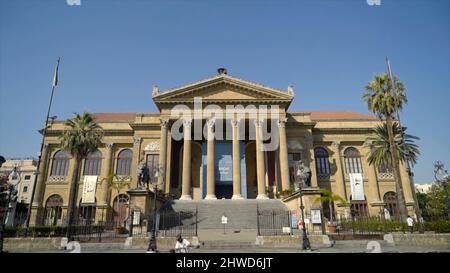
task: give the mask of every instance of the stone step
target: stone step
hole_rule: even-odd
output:
[[[197,212],[197,217],[193,216],[182,219],[183,225],[190,225],[197,221],[199,230],[206,229],[223,229],[223,225],[221,221],[222,216],[226,216],[228,221],[227,220],[226,228],[230,230],[236,230],[257,229],[257,211],[267,210],[274,211],[287,211],[287,207],[279,200],[267,199],[269,200],[261,200],[249,199],[237,200],[221,199],[219,200],[183,201],[179,200],[168,202],[160,211],[173,211],[177,212],[186,211]]]
[[[386,246],[389,244],[385,241],[383,240],[341,240],[336,240],[335,242],[334,240],[334,245],[339,246],[359,246],[363,247],[367,246],[370,242],[376,242],[380,244],[382,246]]]
[[[84,250],[91,249],[123,249],[125,248],[125,244],[123,243],[80,243],[81,249],[81,250],[86,249]]]
[[[200,242],[200,247],[203,248],[234,248],[232,249],[241,248],[247,248],[256,247],[255,243],[253,242],[233,241],[202,241],[204,242]]]

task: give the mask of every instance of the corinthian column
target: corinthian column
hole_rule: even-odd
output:
[[[403,187],[405,202],[408,203],[414,203],[414,199],[413,194],[414,190],[412,187],[410,179],[410,176],[404,163],[405,162],[399,161],[399,164],[401,179]]]
[[[341,162],[340,151],[340,142],[335,140],[332,144],[332,149],[334,153],[334,157],[336,161],[336,171],[334,177],[336,185],[337,193],[342,197],[347,200],[346,191],[345,181],[344,177],[343,166]]]
[[[47,175],[47,169],[49,150],[49,145],[45,144],[41,152],[39,170],[37,170],[37,179],[35,187],[35,194],[31,206],[30,225],[39,225],[42,221],[41,217],[43,206],[43,199],[45,191],[45,179]]]
[[[240,153],[239,130],[239,120],[234,119],[231,121],[232,125],[232,129],[233,137],[232,142],[233,154],[232,152],[233,160],[233,194],[232,199],[241,199],[243,198],[241,194],[241,183],[240,160]]]
[[[114,144],[112,143],[105,143],[106,151],[105,164],[106,162],[104,177],[108,177],[111,173],[112,162],[113,158],[113,148]],[[108,201],[109,196],[109,192],[108,183],[105,181],[103,181],[102,186],[102,190],[103,194],[100,199],[99,202],[100,205],[108,205],[109,199]]]
[[[159,167],[161,173],[158,179],[159,188],[164,190],[165,186],[163,184],[166,172],[166,168],[167,148],[167,136],[168,120],[166,119],[161,119],[160,122],[161,126],[160,145]]]
[[[135,137],[137,136],[133,137],[133,155],[131,169],[131,179],[132,183],[131,188],[137,188],[139,184],[137,172],[138,167],[141,160],[141,149],[142,137]]]
[[[40,166],[39,165],[37,184],[36,182],[35,196],[32,205],[34,207],[40,207],[44,204],[42,204],[45,190],[45,183],[46,173],[48,161],[49,145],[45,144],[42,150]]]
[[[207,131],[208,129],[207,140],[207,194],[205,198],[209,200],[213,200],[217,199],[215,193],[215,157],[214,134],[214,130],[215,120],[210,118],[207,122]]]
[[[266,196],[265,181],[265,164],[262,135],[262,127],[263,121],[261,120],[255,120],[254,123],[255,123],[256,131],[256,146],[257,180],[257,186],[258,192],[257,199],[268,199],[267,194]]]
[[[286,118],[284,119],[278,120],[279,134],[280,140],[279,153],[280,159],[279,157],[281,177],[282,187],[281,191],[282,190],[289,190],[290,186],[289,174],[288,157],[288,151],[286,133],[285,125],[287,120]]]
[[[179,200],[192,200],[192,197],[190,193],[191,181],[191,128],[192,120],[188,119],[183,120],[184,132],[183,155],[182,186],[182,194]]]
[[[366,167],[368,175],[368,181],[369,189],[368,193],[370,202],[380,202],[380,195],[378,187],[377,177],[375,167],[374,165],[370,165],[368,161],[372,147],[372,143],[371,143],[367,141],[363,143],[364,162],[364,166]]]

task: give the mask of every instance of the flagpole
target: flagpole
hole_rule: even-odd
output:
[[[57,84],[58,78],[58,71],[60,60],[60,58],[58,58],[52,85],[51,93],[48,107],[47,114],[45,121],[45,125],[43,130],[42,132],[42,136],[41,145],[36,168],[36,171],[33,183],[32,192],[28,208],[27,215],[26,223],[25,236],[26,238],[28,236],[29,228],[29,224],[31,216],[31,212],[35,194],[37,181],[39,175],[44,175],[39,173],[40,165],[41,163],[42,153],[44,146],[45,141],[45,137],[47,130],[48,122],[52,103],[53,99],[54,91]],[[37,209],[38,210],[39,208],[39,203]]]
[[[421,212],[419,207],[416,193],[413,180],[412,177],[412,169],[410,163],[409,156],[406,156],[405,160],[407,165],[407,170],[410,182],[410,185],[412,193],[415,209],[415,213],[418,219],[420,230],[421,234],[425,231],[423,226]],[[390,63],[388,58],[386,56],[386,62],[388,71],[388,75],[390,79],[392,86],[395,92],[395,79],[393,75]],[[401,138],[402,144],[405,144],[405,137],[402,125],[401,124],[400,116],[398,108],[397,109],[397,115],[398,123],[400,128]],[[405,199],[405,206],[406,204],[406,197]]]

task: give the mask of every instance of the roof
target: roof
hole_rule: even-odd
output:
[[[109,113],[103,112],[105,113],[92,113],[92,115],[95,121],[100,123],[103,122],[114,122],[116,121],[131,122],[135,121],[136,115],[136,113],[132,112],[107,112]]]
[[[294,113],[310,113],[311,120],[315,121],[326,120],[371,120],[369,121],[378,120],[373,116],[372,116],[356,112],[345,110],[321,110],[319,111],[313,111],[291,112]]]
[[[372,121],[377,120],[374,116],[369,115],[347,110],[322,110],[318,111],[299,111],[287,112],[295,115],[295,113],[310,114],[311,120],[315,121],[328,120],[368,120]],[[104,112],[102,113],[93,113],[92,116],[94,117],[95,121],[100,123],[103,122],[131,122],[135,121],[137,113],[133,112]]]

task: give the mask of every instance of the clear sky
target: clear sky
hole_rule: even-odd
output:
[[[367,107],[361,99],[366,83],[377,73],[386,71],[385,56],[390,57],[394,71],[406,84],[409,102],[402,114],[402,121],[410,133],[420,137],[421,156],[415,170],[415,180],[420,183],[433,181],[433,161],[442,160],[450,170],[450,0],[381,0],[381,6],[369,6],[365,0],[255,1],[223,1],[81,0],[81,6],[69,6],[65,0],[0,0],[0,154],[9,157],[37,156],[41,139],[36,130],[43,127],[50,91],[52,76],[56,59],[61,56],[59,84],[55,93],[52,115],[57,115],[59,119],[69,118],[74,112],[152,112],[157,110],[151,99],[152,85],[158,85],[162,90],[209,77],[216,74],[217,67],[227,67],[229,74],[277,88],[286,89],[289,84],[294,84],[296,96],[290,110],[351,110],[367,114]]]

